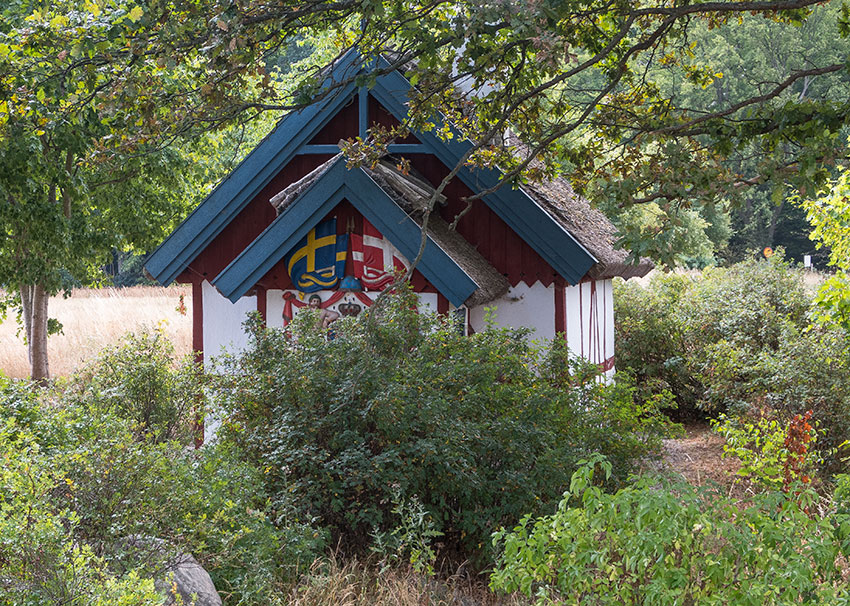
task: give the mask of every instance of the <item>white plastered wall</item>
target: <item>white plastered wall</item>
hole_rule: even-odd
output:
[[[565,287],[565,297],[566,335],[568,346],[572,354],[584,357],[593,363],[602,364],[613,359],[614,353],[613,289],[611,280],[599,280]],[[531,286],[521,283],[510,289],[505,296],[486,305],[476,307],[470,310],[470,324],[476,332],[483,330],[486,325],[484,318],[488,308],[495,308],[494,316],[495,326],[524,326],[532,329],[531,339],[552,339],[555,335],[555,304],[556,290],[554,285],[547,287],[537,282]],[[605,373],[612,377],[613,368]]]
[[[565,287],[566,338],[571,352],[599,365],[614,357],[613,287],[611,280],[600,280]],[[469,323],[475,332],[484,331],[486,310],[493,307],[495,326],[525,326],[532,330],[531,339],[552,339],[555,334],[555,287],[536,283],[530,286],[520,283],[502,297],[490,303],[469,310]],[[257,310],[255,295],[243,297],[235,304],[223,297],[207,282],[203,282],[205,367],[211,369],[211,359],[222,352],[235,353],[247,346],[248,338],[241,328],[247,313]],[[267,326],[277,328],[283,328],[284,291],[275,289],[266,292]],[[438,296],[434,293],[419,293],[420,311],[437,312]],[[331,307],[335,312],[342,303],[361,303],[351,294],[347,294],[339,302]],[[336,291],[319,291],[322,301],[327,300]],[[301,301],[306,302],[308,295],[290,291]],[[369,296],[374,299],[378,293],[369,292]],[[613,368],[605,374],[613,375]],[[293,312],[297,313],[298,308],[293,306]]]
[[[505,327],[519,327],[523,326],[532,329],[531,339],[550,339],[554,337],[555,331],[555,293],[553,284],[548,287],[539,282],[529,286],[522,282],[511,288],[506,295],[487,304],[475,307],[469,310],[470,325],[474,331],[479,332],[486,328],[485,316],[489,308],[495,308],[493,319],[496,326]]]
[[[214,370],[214,359],[223,353],[236,354],[248,345],[248,336],[244,331],[242,325],[246,319],[247,314],[257,310],[256,295],[245,296],[233,303],[223,296],[208,282],[204,281],[202,286],[203,308],[203,328],[204,362],[205,370]]]
[[[434,314],[438,313],[438,295],[435,293],[418,293],[419,303],[418,308],[421,313],[430,313]]]
[[[267,301],[266,316],[266,323],[269,328],[283,328],[283,314],[284,304],[283,295],[284,291],[279,289],[271,289],[266,292]]]

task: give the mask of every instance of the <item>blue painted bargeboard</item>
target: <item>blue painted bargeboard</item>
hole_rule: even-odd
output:
[[[351,83],[339,93],[305,109],[285,116],[274,130],[195,210],[151,255],[146,264],[148,270],[160,283],[169,284],[224,228],[245,206],[309,141],[337,112],[356,89]],[[571,283],[577,283],[597,260],[523,191],[510,189],[507,185],[484,198],[484,202],[559,273]],[[372,93],[397,119],[404,120],[407,114],[406,97],[410,84],[400,73],[392,72],[378,78]],[[397,153],[434,153],[446,166],[454,166],[470,146],[469,142],[457,140],[443,141],[431,133],[417,133],[424,145],[408,146],[398,145]],[[473,192],[498,183],[499,176],[496,171],[463,169],[458,175]],[[362,61],[356,52],[350,52],[333,68],[328,82],[349,70],[354,70]]]
[[[299,241],[344,198],[350,202],[409,260],[417,255],[421,234],[420,228],[406,212],[402,209],[361,168],[347,169],[344,159],[340,159],[294,200],[287,209],[270,224],[268,228],[213,280],[213,284],[226,297],[234,302],[250,290]],[[479,287],[456,262],[429,237],[423,256],[418,268],[428,281],[455,306],[460,306]]]

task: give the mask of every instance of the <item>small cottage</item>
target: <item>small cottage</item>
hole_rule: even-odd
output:
[[[359,136],[365,139],[372,125],[391,127],[406,119],[409,82],[396,70],[379,77],[372,88],[356,87],[353,81],[304,110],[290,113],[151,255],[145,267],[162,285],[176,281],[193,286],[193,347],[209,355],[245,346],[242,324],[248,312],[258,311],[270,327],[283,327],[300,309],[318,307],[326,325],[345,315],[358,315],[417,256],[426,201],[471,145],[463,140],[443,141],[430,132],[418,133],[388,146],[387,156],[374,167],[348,167],[336,144],[341,140]],[[489,309],[497,325],[530,327],[535,338],[565,338],[571,351],[612,372],[614,364],[613,277],[645,276],[652,263],[628,264],[626,251],[615,249],[613,225],[561,180],[519,187],[503,186],[484,196],[450,229],[450,224],[466,205],[464,198],[498,183],[498,172],[465,167],[451,180],[428,218],[426,247],[411,279],[422,309],[456,316],[467,333],[483,330]],[[328,82],[352,81],[350,76],[365,68],[357,53],[351,53],[329,69]],[[399,157],[408,160],[411,170],[398,170]]]

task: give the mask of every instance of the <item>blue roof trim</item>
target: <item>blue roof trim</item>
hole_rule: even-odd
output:
[[[346,197],[408,260],[414,259],[418,253],[421,236],[421,227],[373,180],[361,169],[356,169],[349,172],[346,185],[348,190]],[[444,251],[429,237],[421,260],[417,267],[426,279],[456,307],[460,307],[479,287],[474,280]]]
[[[235,302],[248,291],[296,244],[337,204],[343,199],[343,182],[337,178],[325,179],[330,173],[337,174],[339,168],[345,169],[345,162],[341,159],[321,177],[280,215],[216,277],[212,280],[212,284],[226,297]]]
[[[352,82],[328,97],[299,111],[290,113],[283,117],[274,129],[205,199],[147,259],[146,268],[155,279],[164,285],[172,282],[188,265],[297,153],[300,147],[308,142],[335,114],[357,89]],[[336,64],[325,82],[328,87],[352,68],[359,69],[360,55],[351,51]]]
[[[300,151],[358,89],[351,83],[336,93],[302,110],[285,115],[275,128],[215,189],[148,258],[146,268],[156,280],[163,284],[171,283],[191,262],[289,161]],[[524,192],[505,186],[484,198],[484,202],[543,257],[556,271],[571,283],[577,283],[596,262],[595,258],[552,217]],[[407,94],[412,85],[397,71],[380,76],[371,92],[397,119],[404,120],[407,114]],[[425,145],[405,153],[434,153],[446,166],[454,166],[471,145],[468,141],[453,140],[443,141],[431,133],[416,133]],[[466,167],[459,172],[460,179],[474,191],[494,186],[501,176],[494,170],[472,170]],[[356,51],[351,51],[334,66],[324,85],[352,74],[348,70],[361,70],[362,58]],[[380,66],[387,67],[386,60],[380,59]]]
[[[294,246],[344,198],[350,202],[410,260],[417,255],[421,229],[406,212],[402,209],[361,169],[347,170],[344,159],[340,159],[303,192],[232,262],[213,280],[213,284],[226,297],[234,302],[250,290]],[[479,286],[430,237],[418,269],[453,305],[460,306]]]
[[[505,185],[493,193],[483,197],[483,201],[561,275],[572,284],[577,284],[598,260],[586,249],[548,213],[523,191]],[[407,93],[412,86],[399,72],[391,72],[379,77],[371,92],[397,119],[404,121],[407,116]],[[445,165],[454,167],[472,145],[468,142],[457,137],[445,142],[432,132],[417,132],[417,136]],[[499,183],[500,175],[496,170],[463,167],[457,176],[473,191],[489,188]]]

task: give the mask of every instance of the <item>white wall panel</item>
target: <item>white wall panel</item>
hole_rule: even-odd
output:
[[[470,323],[476,332],[484,330],[485,326],[484,318],[487,308],[495,307],[495,322],[497,326],[528,327],[532,329],[531,339],[552,339],[555,331],[555,313],[554,286],[547,287],[538,282],[531,286],[521,283],[511,288],[505,296],[488,304],[470,309]]]
[[[419,303],[418,307],[419,311],[425,313],[425,312],[434,314],[438,313],[438,295],[435,293],[418,293]]]
[[[246,347],[248,343],[248,336],[243,332],[242,324],[246,319],[247,314],[256,310],[256,296],[246,296],[239,299],[236,303],[232,303],[218,292],[209,282],[204,281],[202,286],[203,308],[203,327],[204,361],[205,369],[213,370],[213,358],[222,354],[223,351],[229,353],[236,353]]]
[[[267,317],[267,326],[271,328],[283,328],[283,311],[284,307],[283,294],[284,291],[279,289],[271,289],[266,292],[267,300],[266,319]]]

